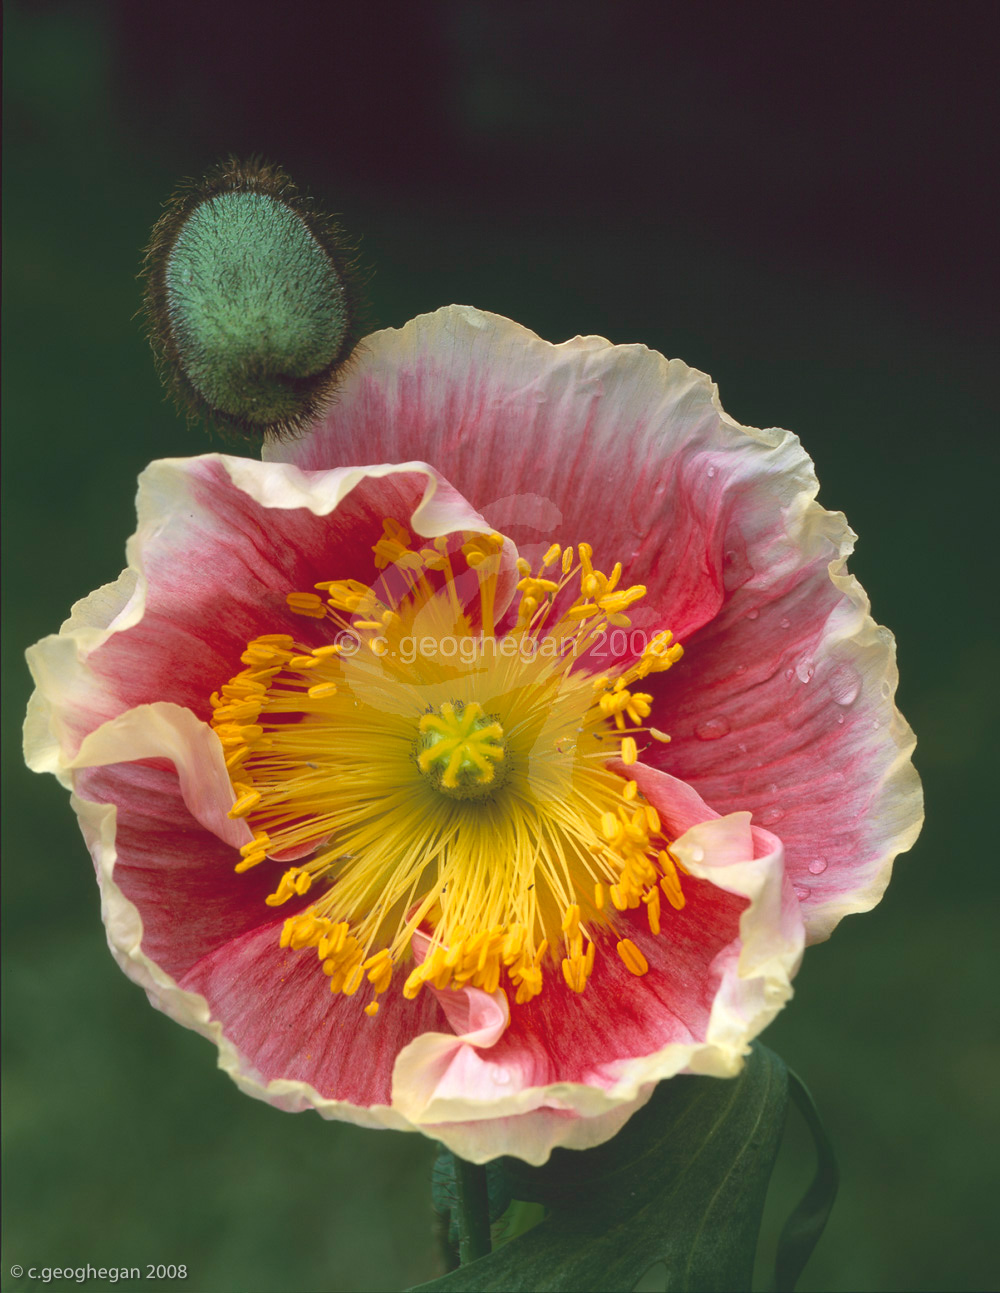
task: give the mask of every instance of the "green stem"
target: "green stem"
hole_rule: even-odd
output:
[[[491,1252],[491,1245],[487,1175],[485,1167],[469,1163],[455,1155],[456,1215],[459,1232],[459,1255],[463,1266]]]

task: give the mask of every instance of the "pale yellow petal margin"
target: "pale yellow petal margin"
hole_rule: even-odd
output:
[[[393,1106],[412,1123],[470,1161],[484,1162],[500,1154],[510,1154],[539,1166],[557,1145],[585,1149],[612,1137],[633,1111],[645,1103],[657,1081],[685,1072],[731,1078],[741,1069],[751,1041],[775,1016],[792,994],[791,981],[801,960],[805,934],[797,904],[785,889],[783,851],[778,838],[770,836],[771,851],[754,859],[749,813],[737,813],[692,827],[672,847],[688,872],[751,901],[740,920],[740,947],[721,952],[713,968],[722,976],[704,1041],[669,1044],[651,1055],[625,1058],[595,1070],[595,1084],[559,1083],[516,1090],[498,1096],[505,1074],[490,1071],[489,1053],[477,1033],[478,1058],[466,1057],[471,1086],[478,1065],[481,1069],[480,1085],[487,1098],[441,1095],[427,1080],[457,1048],[455,1036],[430,1032],[415,1039],[398,1055],[393,1076]]]

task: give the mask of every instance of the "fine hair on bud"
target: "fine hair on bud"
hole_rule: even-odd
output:
[[[359,337],[360,280],[355,251],[336,222],[322,213],[279,167],[254,159],[245,162],[230,158],[199,180],[182,183],[154,227],[144,263],[146,324],[160,376],[182,410],[226,435],[254,439],[294,436],[308,428],[334,400],[336,387]]]

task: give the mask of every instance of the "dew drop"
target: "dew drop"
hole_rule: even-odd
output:
[[[775,823],[784,817],[784,813],[782,809],[776,806],[772,806],[763,810],[760,814],[760,820],[762,824],[767,825]]]
[[[707,469],[707,475],[711,478],[715,477],[716,472],[716,468],[713,466],[709,466]]]
[[[888,699],[893,691],[890,683],[887,679],[882,681],[880,689],[882,697]]]
[[[759,609],[755,608],[751,608],[747,613],[747,618],[751,620],[756,620],[759,616]]]
[[[695,734],[698,739],[705,741],[717,740],[727,735],[731,729],[727,720],[722,717],[714,717],[697,724],[695,728]]]
[[[795,671],[791,668],[787,668],[784,672],[784,676],[787,681],[791,681],[795,675]]]
[[[741,675],[746,672],[747,666],[741,663],[742,664],[737,665],[735,670],[736,674]]]
[[[815,672],[815,663],[811,660],[804,657],[796,664],[795,671],[796,675],[801,683],[806,684],[811,680]]]
[[[824,858],[817,858],[809,863],[808,868],[809,872],[814,875],[821,875],[827,869],[828,863]]]
[[[838,714],[837,719],[837,723],[840,725],[844,724],[845,720],[845,716],[842,714]]]
[[[810,891],[808,888],[801,886],[794,886],[795,896],[801,901],[807,900],[811,895]]]
[[[741,741],[738,745],[738,750],[741,754],[745,754],[747,750],[747,745]]]
[[[780,628],[784,630],[789,629],[791,621],[786,617],[782,617],[779,623]]]
[[[857,671],[849,665],[844,664],[837,667],[831,672],[828,682],[830,693],[836,704],[843,706],[848,706],[854,703],[858,696],[861,688],[861,678]]]
[[[495,1083],[499,1085],[508,1085],[511,1081],[511,1074],[508,1068],[499,1066],[494,1071],[493,1076]]]

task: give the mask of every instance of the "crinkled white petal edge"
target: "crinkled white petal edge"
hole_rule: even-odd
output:
[[[809,943],[825,940],[844,916],[869,910],[879,902],[890,880],[894,859],[913,845],[924,823],[921,782],[912,762],[916,738],[895,704],[898,677],[894,636],[872,619],[867,593],[845,567],[857,540],[843,513],[826,511],[817,501],[819,485],[813,464],[794,433],[776,428],[762,429],[741,425],[723,410],[717,386],[708,375],[637,343],[616,346],[601,336],[586,335],[554,345],[511,319],[464,305],[450,305],[412,319],[401,328],[376,331],[361,342],[340,392],[338,410],[349,407],[353,394],[373,373],[388,380],[424,355],[461,354],[463,370],[471,353],[480,353],[483,370],[507,372],[502,359],[517,355],[509,364],[511,382],[527,371],[538,372],[571,358],[584,380],[615,371],[620,398],[630,375],[636,389],[672,390],[685,407],[708,404],[724,427],[768,453],[775,476],[775,498],[783,500],[782,519],[788,542],[805,556],[831,550],[837,554],[829,563],[829,578],[845,599],[828,622],[818,652],[857,669],[864,679],[864,701],[894,748],[874,786],[867,816],[877,848],[866,877],[838,896],[806,903],[804,913]],[[262,456],[272,461],[295,456],[296,443],[266,443]]]

